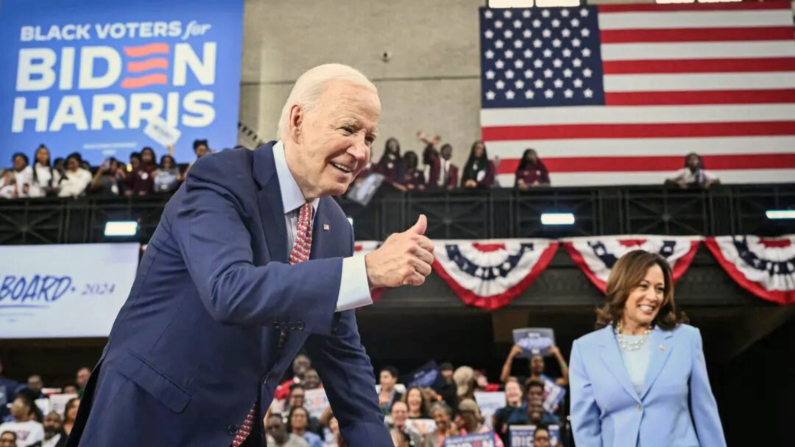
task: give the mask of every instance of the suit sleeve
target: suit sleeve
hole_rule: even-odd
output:
[[[242,219],[242,205],[234,194],[215,180],[225,174],[211,164],[199,160],[192,168],[185,185],[186,191],[171,227],[187,267],[204,305],[215,320],[225,324],[267,326],[280,322],[293,321],[310,333],[329,334],[331,329],[341,279],[342,257],[307,261],[294,266],[273,261],[263,266],[254,266],[250,234]]]
[[[693,364],[689,385],[690,391],[690,401],[692,414],[700,446],[727,446],[724,436],[716,402],[711,389],[707,372],[705,358],[703,353],[702,338],[699,330],[695,329],[694,333]]]
[[[575,341],[572,348],[569,373],[571,396],[571,414],[572,430],[576,445],[580,447],[602,447],[601,432],[600,411],[596,403],[591,382],[585,369],[583,360],[580,354],[578,342]]]
[[[383,416],[378,405],[378,399],[375,389],[375,379],[372,365],[361,343],[354,309],[335,314],[337,320],[331,335],[311,335],[305,345],[314,366],[317,370],[324,384],[332,410],[339,423],[343,436],[351,447],[365,446],[382,447],[391,447],[393,443],[384,423]],[[351,234],[351,253],[353,250],[353,238]]]

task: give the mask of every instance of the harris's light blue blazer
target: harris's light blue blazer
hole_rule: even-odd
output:
[[[638,394],[624,365],[613,327],[609,326],[584,336],[574,342],[570,362],[571,416],[573,434],[577,447],[683,447],[698,446],[705,447],[726,446],[716,403],[710,387],[702,347],[702,340],[699,329],[683,324],[670,331],[654,328],[646,342],[651,344],[651,356],[642,392]]]

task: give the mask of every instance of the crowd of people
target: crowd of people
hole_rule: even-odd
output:
[[[446,438],[468,434],[493,433],[495,446],[509,446],[509,428],[515,425],[535,425],[534,447],[555,447],[550,441],[549,427],[560,426],[564,418],[563,407],[545,410],[545,383],[550,382],[564,386],[568,384],[568,370],[559,350],[554,347],[550,354],[559,362],[563,376],[556,378],[546,376],[544,357],[534,356],[528,362],[529,366],[524,374],[511,375],[510,371],[521,347],[515,346],[505,362],[500,383],[490,383],[484,372],[465,365],[455,368],[449,362],[439,365],[439,378],[431,387],[405,386],[398,383],[400,375],[396,368],[387,365],[379,369],[377,390],[379,405],[396,447],[443,447]],[[77,371],[74,383],[66,383],[56,388],[46,388],[40,375],[31,375],[24,384],[5,377],[0,363],[0,447],[63,447],[74,423],[81,398],[90,375],[90,369],[84,366]],[[264,416],[263,425],[267,434],[269,446],[286,447],[342,447],[346,445],[330,406],[326,405],[321,411],[305,406],[307,393],[324,387],[308,356],[300,353],[293,361],[290,377],[283,381],[276,390],[273,403]],[[505,407],[485,416],[476,399],[476,392],[505,391]],[[44,415],[40,407],[41,402],[63,394],[72,395],[61,412],[55,409]]]
[[[0,198],[74,197],[87,196],[138,196],[175,192],[192,164],[178,165],[173,155],[172,147],[158,160],[155,151],[150,147],[145,147],[139,152],[132,152],[127,163],[110,157],[97,167],[92,167],[78,152],[51,161],[50,149],[42,143],[35,151],[32,160],[22,152],[13,154],[11,167],[0,174]],[[360,174],[360,178],[371,173],[382,174],[387,184],[403,192],[410,191],[448,189],[485,189],[500,186],[496,181],[496,167],[499,161],[489,158],[485,143],[479,140],[472,144],[467,161],[462,171],[452,162],[453,148],[449,143],[442,144],[439,136],[428,138],[424,132],[418,132],[417,136],[423,149],[421,157],[413,150],[402,152],[398,139],[390,138],[386,141],[383,155]],[[698,154],[692,153],[685,157],[684,167],[665,180],[665,184],[682,188],[706,188],[719,183],[718,176],[705,169],[703,159]],[[523,191],[551,184],[549,171],[535,149],[528,148],[524,152],[515,173],[514,189]],[[206,140],[195,140],[192,146],[197,159],[213,152]]]

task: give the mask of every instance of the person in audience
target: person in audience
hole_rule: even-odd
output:
[[[379,396],[379,405],[382,411],[385,415],[389,414],[389,411],[394,403],[402,399],[403,395],[395,389],[398,378],[398,371],[395,367],[387,366],[380,371],[379,378],[380,389]]]
[[[424,167],[423,172],[427,183],[427,187],[432,188],[438,188],[441,175],[441,161],[436,146],[442,138],[438,135],[429,139],[424,132],[420,131],[417,135],[420,141],[424,143],[425,147],[423,151],[423,163]]]
[[[424,190],[426,181],[423,172],[418,169],[418,158],[416,153],[412,151],[408,151],[403,155],[404,168],[403,183],[408,190]]]
[[[75,152],[69,155],[66,160],[66,169],[60,181],[59,188],[58,197],[71,197],[76,198],[83,195],[92,181],[92,177],[89,171],[81,168],[81,155]]]
[[[16,433],[17,442],[17,446],[22,447],[28,447],[40,442],[44,439],[44,429],[40,421],[42,420],[41,412],[34,402],[33,393],[24,391],[17,393],[10,411],[15,421],[4,423],[0,426],[0,433],[10,431]]]
[[[66,444],[67,436],[63,429],[63,422],[59,412],[53,411],[46,415],[43,425],[44,432],[44,436],[41,447],[64,447]]]
[[[0,433],[0,447],[18,447],[17,440],[17,436],[15,432],[11,431],[4,431]]]
[[[53,165],[54,169],[60,173],[62,178],[62,176],[66,169],[66,161],[63,157],[58,157],[53,160]]]
[[[702,157],[695,153],[689,153],[685,159],[685,164],[683,168],[675,172],[671,178],[667,179],[665,183],[669,185],[676,185],[683,189],[692,188],[708,188],[713,185],[720,183],[719,178],[705,169]]]
[[[35,399],[46,398],[42,391],[44,387],[43,381],[40,375],[35,374],[28,377],[27,382],[27,389],[31,391],[33,396],[35,396]]]
[[[461,366],[454,371],[453,378],[456,385],[458,401],[469,398],[473,400],[476,383],[475,384],[474,370],[468,366]]]
[[[413,447],[419,447],[422,440],[422,434],[408,427],[406,422],[409,418],[410,420],[408,407],[406,403],[402,401],[398,401],[393,404],[391,412],[392,421],[391,425],[386,425],[391,429],[395,429],[405,434],[408,439],[409,445]]]
[[[448,189],[455,189],[458,185],[458,167],[452,163],[451,159],[452,155],[452,145],[445,143],[440,150],[442,160],[441,163],[441,172],[439,184],[440,187]]]
[[[462,400],[458,406],[458,414],[455,425],[459,430],[460,435],[489,433],[493,434],[495,447],[504,447],[502,440],[487,427],[483,422],[479,407],[475,401],[467,398]]]
[[[526,388],[528,403],[527,414],[529,419],[531,413],[537,410],[536,405],[541,408],[540,422],[547,424],[560,424],[559,418],[555,415],[547,411],[543,407],[544,397],[544,384],[541,380],[535,379],[530,379],[527,383]]]
[[[193,149],[197,160],[205,156],[211,152],[209,148],[209,144],[207,139],[198,139],[193,141]]]
[[[84,391],[89,380],[91,373],[91,368],[84,366],[77,371],[76,376],[76,383],[78,387],[78,394],[82,397]]]
[[[315,389],[322,388],[322,384],[318,373],[315,369],[311,368],[306,371],[304,376],[304,380],[303,384],[306,390],[311,390]]]
[[[287,428],[280,413],[271,413],[266,417],[265,426],[267,437],[266,441],[268,446],[283,447],[309,447],[309,445],[303,438],[288,432]]]
[[[28,196],[34,198],[47,196],[56,194],[61,176],[57,169],[52,166],[50,160],[50,150],[42,143],[37,149],[34,155],[34,165],[31,172],[31,181]]]
[[[9,414],[10,410],[7,405],[13,398],[17,390],[21,387],[20,383],[4,376],[3,363],[1,358],[0,361],[0,423],[2,423]]]
[[[384,152],[373,170],[385,176],[385,182],[392,185],[396,188],[403,191],[407,190],[403,184],[404,174],[404,163],[401,157],[399,141],[394,138],[389,138],[386,142]]]
[[[500,390],[501,386],[498,384],[490,383],[486,375],[485,371],[481,370],[474,370],[475,386],[475,391],[490,392],[496,392]]]
[[[30,188],[32,181],[32,170],[30,166],[28,157],[24,154],[20,152],[12,155],[12,170],[9,171],[8,184],[13,186],[11,198],[28,198]]]
[[[438,402],[432,406],[431,414],[436,424],[436,431],[426,434],[423,443],[423,447],[444,447],[445,441],[448,437],[458,436],[458,432],[452,421],[452,410],[448,405],[443,402]]]
[[[426,395],[420,387],[412,387],[407,390],[403,400],[407,404],[408,410],[408,417],[411,419],[426,419],[430,417],[430,412],[429,410],[430,406]]]
[[[515,187],[520,190],[528,190],[535,187],[550,185],[549,173],[545,165],[540,159],[534,149],[526,149],[523,154],[522,158],[515,174]]]
[[[119,164],[117,160],[111,157],[103,162],[101,166],[97,170],[93,178],[90,186],[90,190],[94,195],[109,196],[116,196],[120,194],[122,183],[117,176],[117,172],[119,171]]]
[[[304,439],[310,447],[322,447],[322,442],[321,437],[309,430],[309,421],[310,417],[308,412],[304,407],[299,406],[291,408],[288,419],[288,425],[287,427],[289,432]]]
[[[304,385],[295,382],[290,388],[290,394],[282,413],[289,415],[293,408],[304,407],[306,390],[304,389]],[[308,430],[317,433],[321,433],[320,427],[322,425],[318,419],[310,415],[308,423]],[[289,420],[284,422],[289,423]]]
[[[464,169],[461,181],[461,186],[468,189],[481,188],[489,188],[493,186],[495,177],[495,167],[493,162],[488,159],[487,151],[485,145],[482,141],[479,140],[474,142],[471,148],[470,155]]]
[[[62,387],[62,393],[65,394],[78,394],[78,388],[76,384],[69,383],[71,384],[67,384]]]
[[[340,429],[338,420],[332,416],[329,422],[328,426],[331,433],[333,437],[334,442],[336,442],[336,446],[337,447],[347,447],[347,444],[345,442]],[[327,447],[335,447],[335,446],[331,445]]]
[[[556,358],[560,368],[562,376],[558,378],[554,379],[544,374],[545,372],[545,361],[543,356],[539,355],[533,355],[530,360],[529,365],[529,376],[521,376],[517,377],[520,383],[525,383],[529,380],[534,379],[538,379],[544,382],[550,382],[562,387],[566,387],[569,382],[569,373],[568,366],[558,347],[553,345],[548,352]],[[524,352],[519,345],[514,345],[505,361],[502,369],[500,378],[503,383],[509,379],[514,360]]]
[[[174,160],[173,156],[169,154],[161,156],[161,161],[154,173],[154,192],[159,193],[169,193],[175,191],[178,187],[182,179],[180,171]]]
[[[457,387],[453,377],[454,372],[452,363],[445,362],[440,365],[441,379],[434,384],[434,389],[441,398],[450,408],[454,408],[457,404]]]
[[[151,147],[144,147],[140,154],[141,161],[138,167],[134,168],[130,175],[133,179],[129,182],[130,188],[124,193],[129,197],[146,195],[152,192],[154,183],[154,173],[157,168],[156,161],[156,155],[154,151]]]
[[[526,417],[526,404],[522,387],[516,379],[508,381],[505,385],[506,406],[498,409],[492,417],[492,427],[502,440],[507,443],[509,434],[508,429],[509,426],[521,423]]]
[[[551,447],[551,439],[549,430],[547,425],[542,424],[537,425],[533,434],[533,447]]]
[[[71,398],[67,403],[65,407],[64,414],[64,419],[63,426],[64,432],[68,435],[70,434],[75,423],[80,403],[80,398]]]
[[[281,383],[277,388],[274,394],[274,399],[278,400],[282,400],[288,397],[291,391],[292,384],[297,383],[301,383],[304,379],[305,373],[312,367],[311,360],[304,354],[297,354],[293,361],[292,366],[293,379],[292,378]]]

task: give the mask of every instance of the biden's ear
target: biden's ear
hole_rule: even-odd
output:
[[[290,109],[290,114],[289,116],[287,133],[292,142],[300,145],[302,133],[302,128],[305,118],[305,113],[302,107],[297,104],[293,104]]]

